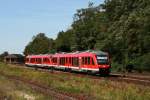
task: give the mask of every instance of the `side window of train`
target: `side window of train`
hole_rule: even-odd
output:
[[[46,57],[46,62],[49,63],[51,61],[47,58]]]
[[[43,57],[43,61],[44,63],[47,62],[45,57],[44,59]]]
[[[37,62],[37,58],[35,58],[34,62],[38,63]]]
[[[33,62],[35,63],[36,62],[36,58],[33,58]]]
[[[87,64],[90,65],[90,57],[87,57]]]
[[[69,64],[71,64],[71,57],[69,57]]]
[[[73,66],[75,66],[75,57],[73,57]]]
[[[92,65],[95,65],[94,60],[95,59],[91,58],[92,62]]]
[[[85,61],[83,56],[82,59],[82,65],[86,64],[84,63]]]
[[[45,58],[45,62],[48,63],[49,62],[48,58]]]
[[[79,66],[79,58],[77,57],[73,57],[73,66],[77,66],[75,67]]]
[[[38,57],[36,60],[37,64],[38,62]]]
[[[66,64],[68,64],[68,57],[66,57]]]
[[[38,58],[37,61],[39,63],[41,63],[41,58]]]
[[[72,61],[71,65],[73,66],[73,56],[72,59],[71,57]]]
[[[65,63],[65,58],[63,56],[62,61],[62,65],[66,64]]]
[[[59,65],[61,65],[61,56],[59,59]]]
[[[55,63],[57,63],[57,57],[53,57],[55,58],[52,58],[52,62]],[[48,62],[48,59],[47,60]]]
[[[88,63],[87,64],[88,60],[86,56],[85,59],[85,65],[89,64]]]
[[[75,58],[77,59],[77,66],[79,66],[79,57]]]
[[[55,59],[55,63],[57,63],[57,56]]]

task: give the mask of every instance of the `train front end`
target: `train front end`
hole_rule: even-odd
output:
[[[97,53],[96,56],[97,63],[99,70],[99,74],[104,75],[109,75],[111,67],[110,61],[109,54],[104,52],[99,52],[101,53]]]

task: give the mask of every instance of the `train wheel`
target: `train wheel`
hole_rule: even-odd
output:
[[[52,66],[50,68],[52,74],[54,71],[54,67]]]
[[[100,76],[109,76],[110,72],[110,69],[99,69],[99,72]]]
[[[92,74],[92,71],[88,70],[87,69],[87,74],[90,75]]]
[[[69,67],[68,72],[72,72],[72,69],[70,68]]]

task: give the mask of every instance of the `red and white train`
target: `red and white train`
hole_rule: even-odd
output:
[[[109,74],[110,72],[110,67],[111,69],[109,54],[105,52],[99,51],[86,51],[84,52],[65,53],[50,54],[44,55],[28,55],[26,58],[26,62],[24,63],[28,66],[34,66],[47,67],[60,69],[71,70],[80,71],[96,73],[98,72],[102,75],[105,74]]]

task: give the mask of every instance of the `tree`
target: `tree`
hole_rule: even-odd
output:
[[[67,30],[66,32],[60,31],[62,32],[59,32],[57,37],[55,41],[56,46],[56,50],[59,52],[70,52],[71,51],[73,46],[74,46],[74,35],[72,30]]]
[[[77,10],[77,12],[74,17],[74,21],[72,25],[73,30],[75,35],[75,40],[78,51],[79,50],[94,49],[97,41],[98,37],[100,37],[104,35],[106,31],[106,26],[107,26],[106,22],[106,18],[101,6],[100,4],[98,7],[94,7],[93,4],[94,3],[89,3],[89,7],[84,9],[81,9]]]
[[[38,36],[34,36],[32,41],[30,42],[29,43],[25,48],[24,53],[25,55],[32,54],[45,54],[51,52],[49,51],[54,49],[54,46],[53,39],[48,39],[50,38],[46,37],[44,33],[40,33],[38,34],[36,35]]]
[[[150,45],[148,41],[149,39],[150,41],[149,35],[150,37],[150,31],[148,27],[150,27],[149,24],[148,20],[150,20],[150,1],[134,0],[105,0],[104,8],[106,9],[106,14],[109,21],[108,31],[107,31],[109,35],[108,37],[110,41],[108,42],[106,42],[106,44],[110,53],[113,55],[114,61],[121,63],[125,66],[129,63],[134,61],[137,62],[135,60],[145,54],[149,53],[148,49],[150,49],[148,45]]]
[[[10,54],[6,51],[1,54],[0,55],[0,61],[4,61],[4,57]]]

